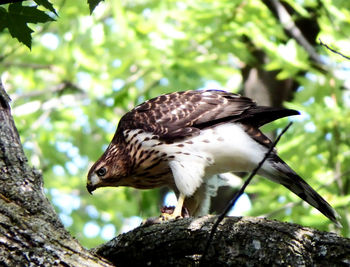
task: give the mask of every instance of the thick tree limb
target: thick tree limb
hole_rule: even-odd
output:
[[[204,266],[350,266],[350,239],[342,238],[333,233],[323,232],[293,224],[257,218],[228,217],[220,224],[209,249]],[[120,266],[197,266],[202,253],[208,236],[217,216],[206,216],[199,218],[187,218],[160,224],[142,226],[130,232],[123,234],[94,250],[95,253]]]

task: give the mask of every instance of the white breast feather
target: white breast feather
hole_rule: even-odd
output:
[[[213,128],[202,130],[198,136],[191,137],[172,144],[160,143],[160,141],[152,139],[143,141],[146,137],[152,138],[152,133],[144,133],[136,137],[142,142],[143,148],[154,149],[158,151],[167,153],[168,156],[175,156],[169,161],[169,165],[172,170],[175,182],[178,190],[188,196],[192,195],[201,184],[203,179],[207,179],[216,174],[228,172],[252,171],[263,158],[267,150],[267,148],[259,144],[248,135],[238,123],[226,123]],[[273,167],[268,164],[264,164],[261,171],[271,172]]]
[[[204,176],[204,170],[205,166],[204,162],[199,160],[191,161],[191,158],[184,161],[180,161],[176,159],[170,161],[169,164],[173,174],[176,186],[179,191],[187,196],[191,196],[202,183],[202,180]]]

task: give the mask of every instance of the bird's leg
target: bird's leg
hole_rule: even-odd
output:
[[[181,217],[182,217],[182,209],[185,198],[185,195],[181,193],[180,193],[177,204],[174,211],[172,215],[173,215],[174,218]]]
[[[172,214],[166,213],[162,213],[162,219],[163,221],[170,220],[178,218],[182,218],[182,212],[183,204],[185,199],[185,195],[181,193],[180,193],[177,204]]]

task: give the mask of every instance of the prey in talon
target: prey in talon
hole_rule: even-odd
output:
[[[187,209],[184,205],[182,208],[180,215],[178,211],[175,212],[176,208],[175,206],[165,206],[161,208],[161,213],[160,217],[161,221],[165,221],[173,219],[186,218],[190,217]]]

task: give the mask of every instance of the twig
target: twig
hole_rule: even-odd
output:
[[[254,176],[255,176],[270,154],[273,150],[276,145],[279,141],[282,136],[289,128],[292,124],[294,122],[290,122],[283,130],[278,136],[269,149],[262,160],[261,160],[257,166],[252,172],[248,178],[239,191],[235,193],[234,197],[232,198],[222,214],[220,214],[218,218],[214,224],[212,228],[200,261],[200,265],[201,267],[207,254],[208,250],[218,226],[220,223],[235,204],[240,196],[242,195]]]
[[[321,39],[319,39],[320,43],[320,45],[325,47],[332,52],[339,55],[348,60],[350,60],[350,57],[347,56],[343,54],[342,53],[335,50],[329,47],[327,44],[323,43]]]
[[[4,200],[5,202],[9,203],[12,201],[10,200],[2,194],[0,192],[0,198]]]

